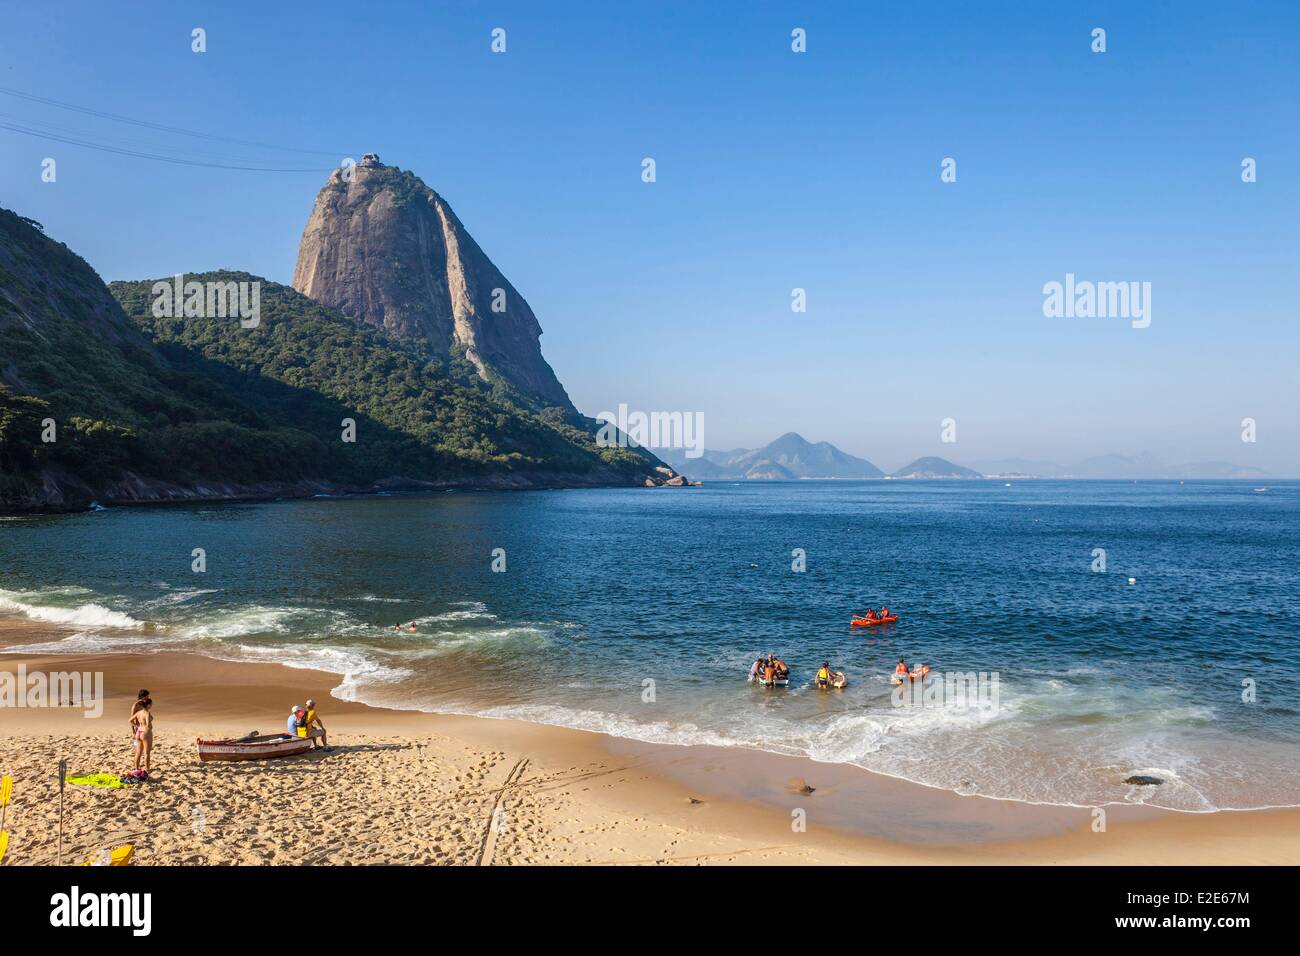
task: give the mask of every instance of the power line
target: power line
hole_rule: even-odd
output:
[[[51,123],[45,120],[33,121],[23,116],[0,111],[0,122],[7,122],[51,136],[59,135],[81,140],[92,141],[99,145],[195,160],[227,162],[233,164],[254,164],[267,161],[242,155],[214,155],[210,146],[199,142],[181,144],[159,143],[156,136],[151,138],[137,138],[132,132],[121,136],[116,130],[109,134],[87,133],[83,127]]]
[[[330,156],[346,155],[346,151],[339,153],[325,151],[279,146],[227,137],[137,119],[43,97],[10,88],[0,87],[0,94],[7,95],[96,117],[134,125],[179,135],[191,136],[207,140],[223,142],[277,151]]]
[[[68,144],[115,154],[187,166],[249,171],[297,173],[315,173],[328,172],[336,167],[316,168],[283,168],[261,167],[183,159],[102,144],[6,122],[0,121],[0,128],[30,136],[52,140]]]

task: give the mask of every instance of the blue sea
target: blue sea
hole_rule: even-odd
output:
[[[336,674],[334,696],[391,707],[517,718],[657,742],[755,748],[848,764],[965,794],[1081,807],[1133,801],[1190,811],[1300,805],[1300,483],[988,481],[720,482],[700,488],[467,493],[109,510],[78,515],[0,518],[0,614],[62,625],[56,640],[10,652],[148,654],[162,649],[320,669]],[[899,656],[944,673],[996,674],[997,700],[946,699],[899,707],[888,678]],[[757,654],[773,650],[793,666],[788,688],[750,686],[745,674]],[[863,631],[848,626],[853,613],[884,603],[899,614],[898,624]],[[810,681],[824,659],[849,675],[845,691],[819,691]],[[1162,786],[1123,783],[1132,774],[1159,776]],[[204,549],[207,570],[193,571],[194,549]],[[505,571],[492,571],[494,549],[504,549]],[[391,630],[414,620],[418,633]]]

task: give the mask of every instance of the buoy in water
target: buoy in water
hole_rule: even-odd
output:
[[[1133,577],[1129,577],[1128,580],[1128,584],[1131,586],[1136,584],[1136,579]]]

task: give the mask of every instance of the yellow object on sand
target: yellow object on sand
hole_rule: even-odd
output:
[[[2,863],[9,843],[9,835],[7,831],[0,831],[0,861]]]
[[[102,773],[73,775],[66,778],[66,782],[70,784],[116,789],[125,786],[117,775]]]
[[[133,845],[125,845],[114,849],[110,852],[106,850],[82,865],[87,866],[124,866],[130,864],[133,854]]]
[[[12,795],[13,781],[11,776],[5,775],[0,781],[0,807],[6,807],[9,803]]]

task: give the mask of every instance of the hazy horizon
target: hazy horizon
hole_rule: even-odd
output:
[[[591,415],[618,407],[703,413],[708,449],[758,448],[789,430],[886,467],[931,454],[964,463],[1016,457],[1071,464],[1096,455],[1152,453],[1170,464],[1223,460],[1280,476],[1300,474],[1299,347],[1292,282],[1300,239],[1296,180],[1300,9],[1263,3],[1240,15],[1193,4],[1148,10],[1107,3],[1086,12],[1024,8],[1013,19],[963,7],[912,9],[802,8],[663,5],[620,19],[592,3],[537,10],[523,3],[434,9],[413,2],[360,18],[339,2],[301,10],[236,4],[200,11],[147,2],[117,11],[75,3],[12,10],[2,87],[91,109],[277,147],[274,151],[180,137],[0,94],[5,121],[190,160],[312,169],[304,173],[265,173],[159,163],[0,129],[1,204],[36,219],[110,281],[232,267],[288,284],[303,226],[331,166],[371,150],[437,189],[539,316],[544,354],[579,409]],[[1044,285],[1066,281],[1151,283],[1146,326],[1126,318],[1045,318]],[[507,52],[490,52],[492,29],[507,30]],[[807,30],[807,53],[791,51],[791,29]],[[206,29],[207,52],[191,52],[193,27]],[[57,158],[57,182],[41,182],[42,161]],[[792,312],[792,289],[806,289],[807,312]],[[656,182],[641,181],[643,157],[656,159]],[[944,158],[956,159],[956,182],[940,182]],[[1242,182],[1242,159],[1257,161],[1257,182]],[[1106,29],[1106,52],[1089,49],[1096,27]],[[940,441],[946,418],[955,419],[957,443]],[[1241,441],[1245,418],[1255,420],[1257,441]]]
[[[1067,470],[1095,459],[1118,457],[1129,459],[1143,459],[1149,456],[1158,460],[1161,465],[1173,468],[1190,465],[1207,464],[1227,459],[1170,460],[1144,449],[1133,452],[1118,451],[1059,460],[1040,455],[1013,455],[978,458],[968,458],[953,452],[928,452],[894,458],[880,456],[870,452],[856,452],[843,447],[832,439],[811,437],[795,431],[775,436],[769,441],[750,446],[735,446],[724,448],[705,446],[706,453],[737,453],[757,451],[789,434],[795,434],[813,445],[828,443],[842,452],[867,461],[879,468],[887,475],[923,457],[941,458],[957,465],[983,470],[981,466],[1018,461],[1031,464],[1049,464]],[[1300,478],[1300,473],[1273,473],[1260,468],[1272,479],[1285,479]],[[691,458],[683,458],[680,462],[685,473],[690,475]],[[675,466],[684,453],[673,449],[669,454]],[[651,449],[658,454],[665,453],[660,449]],[[1126,480],[1124,475],[1114,476]],[[1239,461],[1230,463],[1240,465]],[[1239,480],[1251,480],[1247,477]]]

